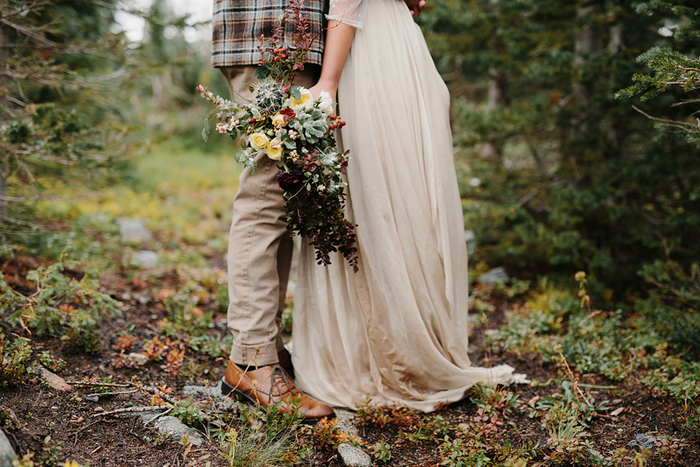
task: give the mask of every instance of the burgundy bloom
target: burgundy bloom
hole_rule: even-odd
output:
[[[285,191],[289,193],[295,193],[301,189],[304,183],[304,179],[303,172],[297,169],[293,169],[289,172],[281,172],[276,176],[279,186]]]

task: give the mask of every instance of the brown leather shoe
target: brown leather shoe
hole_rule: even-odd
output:
[[[222,393],[238,400],[251,402],[267,407],[280,401],[280,412],[288,412],[292,410],[298,410],[303,417],[305,421],[317,421],[325,417],[332,419],[335,415],[332,407],[318,401],[299,391],[292,380],[279,365],[264,366],[252,371],[244,371],[229,360],[222,383]]]

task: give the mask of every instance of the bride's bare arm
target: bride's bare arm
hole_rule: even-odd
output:
[[[355,32],[356,28],[335,20],[329,20],[324,52],[321,75],[317,84],[309,89],[316,100],[322,90],[328,91],[335,102],[337,99],[337,91],[339,80],[349,52]]]

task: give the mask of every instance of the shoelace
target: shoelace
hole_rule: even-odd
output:
[[[270,392],[269,390],[268,396],[271,403],[273,397],[281,397],[288,393],[294,393],[294,387],[290,386],[290,380],[283,368],[278,365],[274,365],[271,370],[272,370]],[[286,391],[282,390],[286,387]]]

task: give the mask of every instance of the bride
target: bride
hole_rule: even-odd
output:
[[[322,89],[338,95],[339,111],[348,124],[342,130],[343,147],[349,150],[347,216],[357,224],[359,271],[355,274],[340,255],[328,266],[317,266],[312,247],[302,244],[294,312],[294,364],[298,387],[312,396],[331,405],[350,408],[371,398],[373,404],[395,404],[426,412],[463,398],[466,390],[479,381],[489,384],[510,384],[514,369],[504,365],[488,369],[471,366],[467,351],[467,313],[468,309],[467,254],[463,233],[463,218],[455,171],[449,116],[449,93],[435,67],[420,30],[403,0],[332,0],[321,79],[311,90],[317,97]]]

